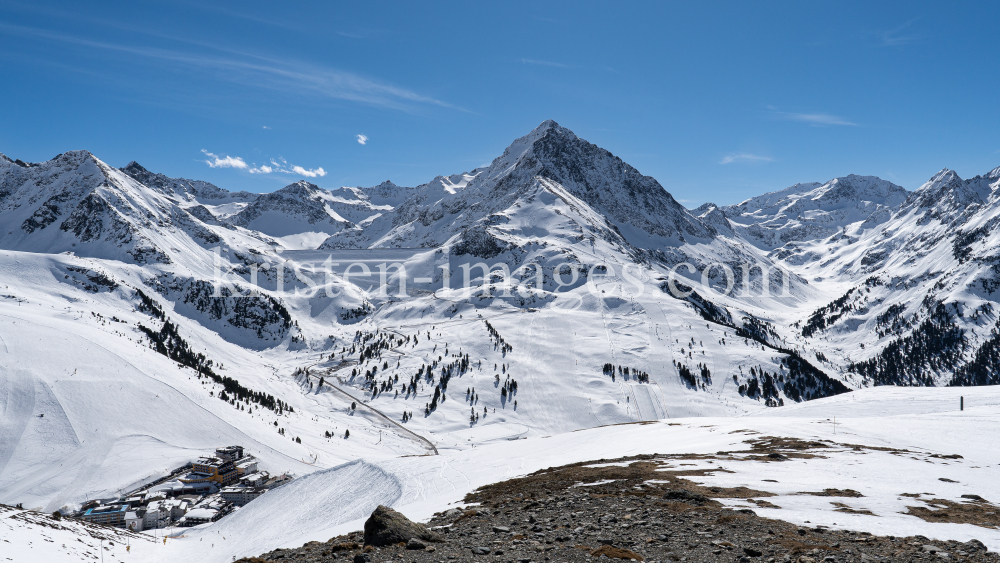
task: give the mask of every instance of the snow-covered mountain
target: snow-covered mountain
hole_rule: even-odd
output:
[[[174,198],[138,182],[128,175],[107,165],[86,151],[72,151],[59,155],[46,163],[28,164],[0,155],[0,221],[5,227],[0,235],[0,248],[45,253],[71,252],[100,258],[121,260],[139,264],[152,263],[168,264],[189,252],[201,252],[207,246],[220,244],[220,237],[210,227],[178,205]]]
[[[170,178],[162,174],[150,172],[134,160],[120,170],[138,182],[163,194],[183,202],[193,202],[199,204],[229,202],[250,202],[257,198],[259,194],[244,191],[236,192],[230,192],[205,181],[176,178]]]
[[[785,189],[749,199],[739,204],[719,208],[742,237],[766,250],[771,250],[790,244],[794,249],[795,244],[836,236],[854,236],[860,230],[872,228],[887,220],[906,198],[908,193],[904,188],[873,176],[850,175],[831,180],[823,184],[815,183],[796,184]]]
[[[944,169],[910,195],[890,217],[857,237],[835,237],[813,246],[796,269],[802,276],[841,288],[839,293],[797,324],[810,345],[840,363],[844,372],[852,372],[875,384],[936,385],[994,384],[1000,382],[1000,359],[995,331],[998,326],[996,291],[1000,284],[1000,242],[995,227],[1000,221],[1000,202],[995,193],[1000,185],[1000,168],[964,181],[952,170]]]
[[[928,385],[1000,383],[999,297],[1000,168],[967,181],[945,169],[913,193],[875,177],[849,175],[823,183],[800,184],[734,205],[685,209],[658,182],[551,120],[515,141],[487,167],[436,178],[412,189],[391,183],[328,190],[301,180],[270,194],[229,192],[209,184],[150,172],[135,162],[114,169],[86,151],[68,152],[42,164],[0,159],[0,405],[7,405],[0,431],[0,502],[53,510],[95,497],[110,497],[220,444],[247,444],[269,469],[304,474],[361,458],[372,460],[667,417],[742,415],[880,384]]]
[[[645,176],[607,151],[583,140],[553,121],[546,121],[527,135],[516,140],[489,167],[450,177],[440,177],[415,189],[413,195],[395,209],[373,221],[368,229],[335,235],[323,243],[323,249],[415,246],[420,247],[441,246],[448,242],[464,242],[482,252],[492,252],[533,236],[530,226],[518,225],[516,209],[527,209],[522,215],[545,207],[546,200],[557,198],[583,213],[580,233],[633,244],[642,248],[658,248],[714,238],[714,229],[695,218],[653,179]]]
[[[357,232],[365,230],[373,221],[393,211],[411,190],[397,186],[388,181],[372,188],[345,187],[338,190],[330,191],[304,181],[299,181],[270,194],[263,194],[228,220],[231,224],[267,234],[280,239],[286,247],[300,249],[313,249],[332,235],[344,232]]]

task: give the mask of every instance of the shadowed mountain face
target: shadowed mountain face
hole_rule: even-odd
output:
[[[597,236],[643,248],[677,247],[689,240],[708,240],[716,235],[714,228],[702,222],[683,207],[652,178],[645,176],[609,152],[581,139],[553,121],[546,121],[527,135],[516,140],[489,167],[459,176],[459,180],[440,178],[413,189],[410,197],[367,227],[332,237],[323,244],[323,248],[340,248],[382,246],[439,246],[449,241],[458,242],[466,232],[477,233],[469,236],[505,238],[502,232],[526,234],[524,230],[491,228],[496,225],[518,223],[516,216],[530,212],[538,198],[557,197],[580,213],[579,233],[583,236]]]

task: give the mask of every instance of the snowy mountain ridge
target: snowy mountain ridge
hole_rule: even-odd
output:
[[[230,192],[205,181],[176,178],[169,178],[162,174],[150,172],[135,161],[132,161],[120,170],[140,183],[148,187],[155,189],[168,196],[172,196],[181,202],[214,203],[230,201],[250,202],[260,195],[244,191],[236,192]]]
[[[225,443],[245,443],[269,470],[308,474],[364,458],[368,461],[451,450],[617,424],[679,417],[749,415],[876,385],[979,385],[1000,383],[999,269],[1000,168],[966,181],[945,169],[913,193],[876,177],[848,175],[823,183],[800,184],[734,205],[686,210],[657,181],[550,120],[515,141],[488,166],[408,188],[391,183],[327,190],[301,180],[267,195],[227,192],[205,182],[168,178],[133,163],[116,170],[86,151],[72,151],[37,165],[0,157],[0,362],[0,404],[9,405],[0,434],[0,502],[52,510],[115,495]],[[727,266],[735,276],[732,291],[725,292]],[[746,284],[740,265],[755,265]]]
[[[888,219],[900,206],[909,194],[904,188],[872,176],[858,176],[853,174],[823,183],[796,184],[788,188],[749,199],[739,204],[720,208],[742,237],[769,251],[786,245],[822,239],[839,234],[850,236],[861,230],[874,227]]]
[[[610,153],[582,140],[553,121],[546,121],[527,135],[516,140],[488,167],[462,176],[458,182],[441,177],[416,188],[414,195],[402,203],[395,212],[379,218],[364,232],[332,237],[321,248],[404,246],[439,246],[468,231],[486,239],[503,239],[496,229],[488,229],[492,221],[508,222],[505,212],[516,200],[536,198],[545,191],[581,201],[598,215],[590,226],[608,237],[640,237],[639,245],[648,245],[647,237],[655,237],[659,245],[675,245],[684,242],[684,237],[707,239],[714,237],[714,229],[702,223],[678,203],[653,179],[642,175]],[[501,246],[502,242],[492,242],[492,246]]]

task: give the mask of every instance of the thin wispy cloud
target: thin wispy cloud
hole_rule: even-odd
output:
[[[773,161],[773,158],[766,156],[743,152],[738,153],[733,153],[725,156],[720,160],[719,164],[745,163],[762,162],[769,162]]]
[[[554,67],[561,68],[572,68],[572,66],[556,62],[534,59],[523,58],[519,61],[524,64],[525,64]]]
[[[221,156],[217,155],[202,148],[201,152],[206,155],[210,159],[202,161],[214,168],[231,168],[244,169],[249,168],[247,164],[241,157]]]
[[[271,159],[269,165],[256,165],[248,170],[252,174],[267,174],[278,173],[302,176],[312,178],[325,176],[328,173],[321,167],[309,169],[296,165],[291,165],[283,158]]]
[[[240,18],[257,23],[293,30],[297,32],[303,32],[301,26],[283,22],[276,18],[274,13],[267,14],[267,17],[260,17],[249,13],[245,10],[230,10],[217,6],[202,2],[185,2],[186,5],[194,9],[213,11],[227,16]]]
[[[268,130],[272,129],[270,127],[265,125],[264,127],[263,125],[263,129]]]
[[[357,142],[362,145],[366,144],[369,138],[366,135],[362,134],[358,134],[356,137]]]
[[[803,122],[815,126],[857,126],[857,124],[839,116],[823,113],[801,113],[777,111],[772,111],[773,115],[781,119]]]
[[[919,18],[914,18],[893,29],[881,33],[880,38],[883,46],[900,46],[914,42],[922,38],[921,34],[913,33],[905,33]]]
[[[10,34],[47,40],[125,54],[147,59],[166,61],[208,71],[213,76],[248,86],[273,89],[286,93],[291,92],[308,93],[328,98],[345,100],[411,112],[417,105],[435,106],[467,111],[446,102],[399,87],[338,69],[291,60],[276,59],[192,42],[187,43],[201,47],[201,53],[160,48],[144,47],[98,41],[37,28],[0,23],[0,31]],[[204,52],[206,48],[228,53],[225,57]]]

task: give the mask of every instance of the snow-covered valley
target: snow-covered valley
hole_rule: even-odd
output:
[[[144,560],[227,561],[356,529],[377,504],[389,504],[418,520],[448,507],[479,486],[554,465],[644,453],[710,453],[742,450],[751,435],[829,442],[830,451],[813,459],[764,464],[738,456],[696,462],[725,465],[710,483],[768,490],[779,509],[753,507],[771,517],[895,534],[980,540],[1000,550],[1000,536],[971,524],[932,524],[905,514],[910,492],[957,500],[965,493],[1000,501],[989,431],[997,422],[1000,361],[995,219],[1000,213],[1000,168],[966,181],[946,169],[913,193],[874,177],[851,176],[796,186],[730,206],[685,209],[651,178],[550,120],[508,147],[491,165],[408,188],[386,182],[375,187],[328,190],[300,181],[271,194],[231,193],[204,182],[168,178],[133,163],[119,170],[80,150],[34,165],[0,156],[0,503],[45,512],[73,512],[89,499],[111,501],[222,445],[241,444],[271,474],[292,474],[295,479],[213,523],[171,530],[172,541],[131,543],[128,557]],[[35,526],[11,508],[0,519],[15,561],[38,561],[39,533],[84,534]],[[818,488],[858,489],[869,515],[838,512],[823,498],[792,494]],[[80,561],[79,550],[54,550],[46,560]]]

